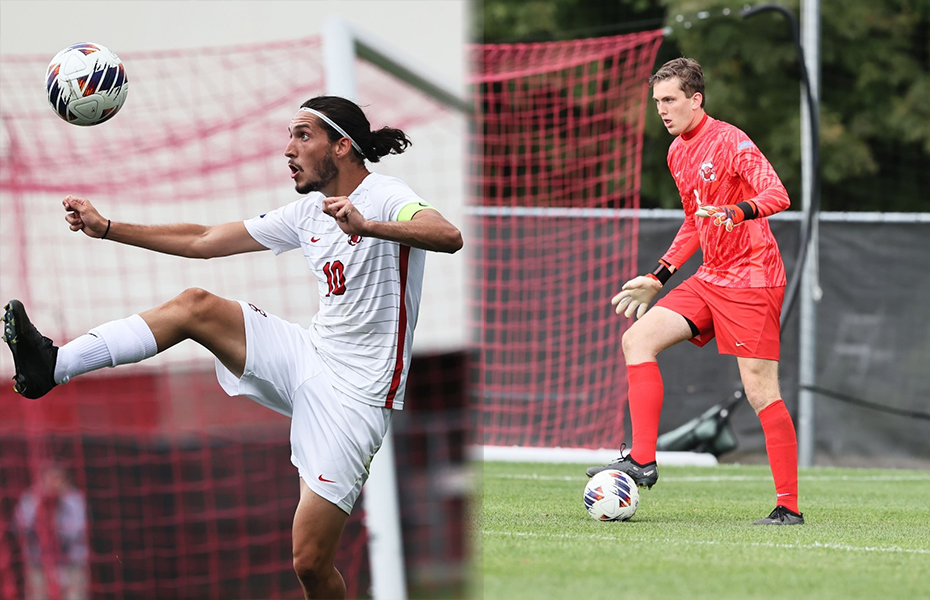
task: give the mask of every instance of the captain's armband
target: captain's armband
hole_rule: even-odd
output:
[[[426,209],[436,210],[433,206],[426,202],[419,201],[417,202],[413,202],[403,206],[398,214],[397,221],[409,221],[419,212]]]

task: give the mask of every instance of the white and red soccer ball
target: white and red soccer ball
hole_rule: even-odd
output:
[[[618,470],[604,470],[591,477],[586,485],[584,493],[584,504],[591,517],[600,521],[625,521],[631,518],[635,513],[639,503],[639,494],[637,486],[630,476]]]
[[[112,118],[124,104],[128,93],[128,82],[123,64],[117,55],[102,45],[93,43],[78,43],[62,50],[51,60],[46,73],[46,88],[48,102],[59,117],[71,124],[83,126],[96,125]]]

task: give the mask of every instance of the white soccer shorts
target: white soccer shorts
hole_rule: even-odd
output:
[[[291,461],[297,468],[300,476],[313,492],[350,513],[368,477],[371,460],[380,447],[389,425],[392,411],[349,399],[334,390],[307,329],[266,313],[250,304],[240,301],[245,323],[247,352],[243,377],[237,378],[217,360],[216,369],[218,382],[230,396],[243,395],[292,419],[290,436],[292,452]]]

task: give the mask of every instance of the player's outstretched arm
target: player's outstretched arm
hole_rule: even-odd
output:
[[[191,258],[211,258],[267,249],[250,236],[242,221],[210,226],[191,224],[143,225],[114,222],[102,216],[88,200],[68,195],[63,201],[67,221],[72,231],[81,231],[90,237],[110,240],[167,254]]]
[[[455,253],[464,246],[460,230],[442,216],[437,210],[430,208],[420,210],[409,220],[385,222],[366,219],[351,203],[346,197],[333,197],[324,199],[323,209],[325,213],[333,217],[344,232],[365,237],[373,237],[392,241],[409,246],[437,252]]]

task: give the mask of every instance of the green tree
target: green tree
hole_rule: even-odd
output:
[[[821,173],[822,209],[830,210],[930,211],[930,0],[821,0]],[[525,2],[514,0],[486,0],[478,19],[485,42],[589,37],[668,26],[671,32],[657,57],[657,67],[666,60],[681,55],[696,58],[705,68],[707,109],[712,116],[731,122],[748,133],[771,161],[787,186],[795,207],[800,207],[800,71],[790,26],[781,14],[770,12],[745,20],[738,15],[742,2],[706,0],[560,0]],[[643,206],[675,207],[680,202],[664,162],[670,138],[649,106],[645,133],[642,198]],[[798,15],[800,0],[783,0],[782,5]]]
[[[598,36],[661,27],[666,12],[659,0],[484,0],[473,12],[473,39],[487,43],[542,41]]]

